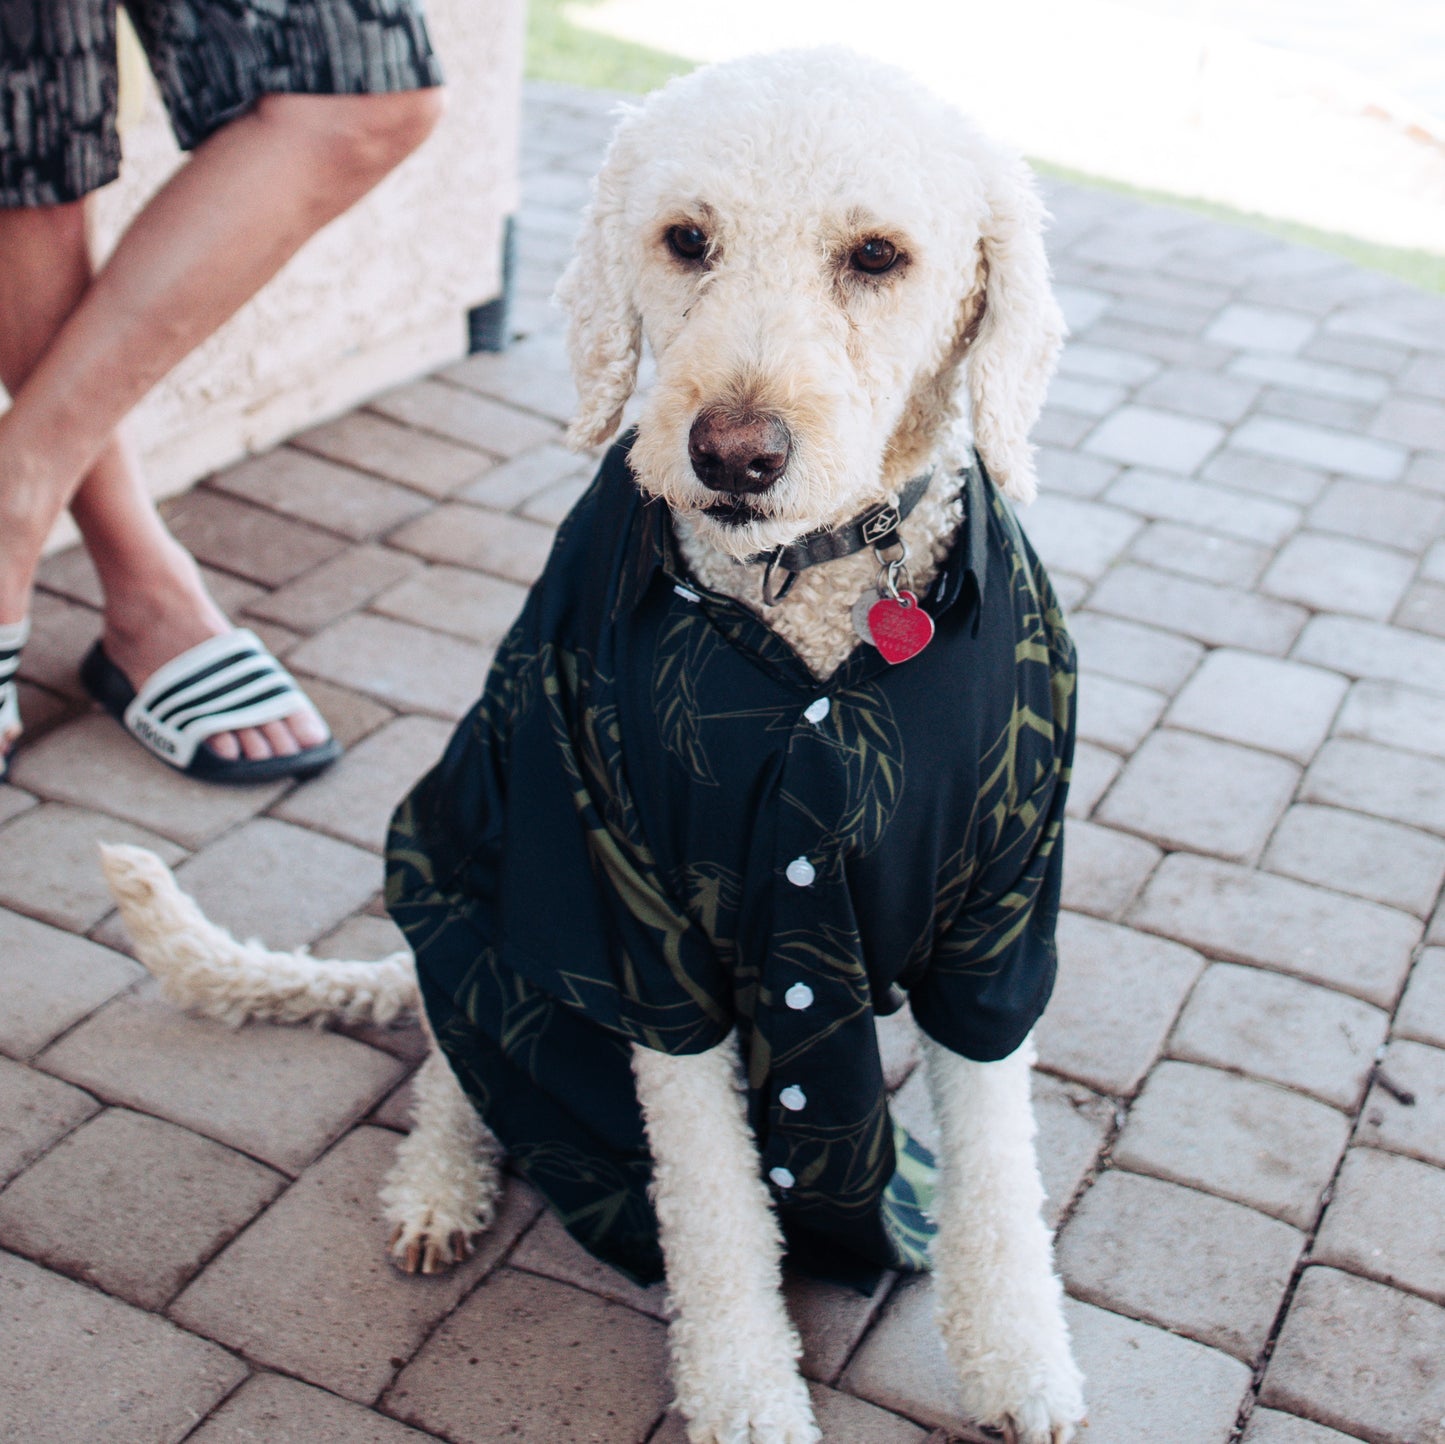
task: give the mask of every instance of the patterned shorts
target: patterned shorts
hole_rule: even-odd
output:
[[[127,8],[145,50],[180,146],[189,150],[268,93],[350,94],[403,91],[441,84],[441,70],[430,43],[419,0],[128,0]],[[116,0],[0,0],[0,206],[36,206],[74,201],[118,175]]]

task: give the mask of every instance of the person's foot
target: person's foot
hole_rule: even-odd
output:
[[[20,651],[27,639],[28,623],[23,620],[16,623],[0,623],[0,781],[8,775],[10,753],[22,730],[18,701],[16,678],[20,662]]]
[[[206,593],[198,574],[193,579],[139,596],[108,598],[102,642],[107,655],[138,690],[160,666],[211,637],[233,631],[232,625]],[[309,707],[276,722],[213,736],[206,743],[222,760],[262,759],[274,756],[289,756],[325,742],[330,734],[323,720]]]

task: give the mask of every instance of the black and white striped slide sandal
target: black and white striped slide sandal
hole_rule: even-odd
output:
[[[9,738],[12,744],[21,731],[16,675],[19,668],[21,651],[29,635],[30,625],[28,617],[18,623],[0,625],[0,748]],[[0,751],[0,782],[8,775],[8,751]]]
[[[202,744],[211,736],[282,719],[303,709],[316,710],[292,678],[252,631],[240,629],[204,641],[159,668],[137,692],[97,641],[83,662],[79,676],[88,693],[157,758],[190,776],[219,783],[260,783],[287,777],[306,777],[318,772],[342,755],[335,737],[295,754],[258,759],[224,759]]]

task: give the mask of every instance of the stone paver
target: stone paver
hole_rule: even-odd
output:
[[[1313,1226],[1323,1191],[1333,1175],[1349,1134],[1349,1122],[1342,1113],[1294,1092],[1211,1068],[1166,1060],[1153,1071],[1111,1153],[1118,1166],[1199,1188],[1250,1206],[1306,1230]]]
[[[428,379],[408,384],[373,400],[372,409],[392,419],[451,440],[474,446],[498,457],[510,457],[557,436],[557,425],[454,385]]]
[[[161,1318],[134,1308],[21,1259],[0,1252],[0,1438],[35,1444],[66,1444],[103,1439],[109,1444],[180,1444],[197,1421],[247,1376],[244,1364],[211,1343],[187,1334]]]
[[[303,1175],[263,1217],[217,1257],[171,1306],[171,1318],[250,1357],[358,1402],[371,1404],[397,1373],[397,1356],[409,1357],[533,1218],[539,1203],[522,1188],[510,1188],[496,1221],[472,1259],[448,1273],[430,1277],[404,1275],[386,1260],[386,1230],[376,1202],[376,1193],[394,1155],[395,1134],[363,1127],[353,1132]],[[472,1334],[470,1344],[492,1353],[501,1341],[497,1329]]]
[[[1348,1444],[1351,1437],[1294,1415],[1263,1408],[1254,1410],[1243,1436],[1242,1444]]]
[[[1180,475],[1189,475],[1217,448],[1226,435],[1224,428],[1217,424],[1152,408],[1131,405],[1119,408],[1089,436],[1083,448],[1086,452],[1130,465],[1150,467]]]
[[[1445,948],[1430,948],[1423,953],[1414,968],[1395,1020],[1394,1030],[1396,1035],[1445,1048]]]
[[[188,1444],[280,1444],[287,1440],[303,1441],[307,1444],[427,1444],[434,1436],[426,1435],[327,1392],[278,1374],[255,1374],[188,1439]]]
[[[1115,1118],[1115,1106],[1108,1100],[1079,1085],[1036,1071],[1032,1081],[1033,1108],[1038,1127],[1037,1143],[1040,1171],[1045,1190],[1044,1220],[1055,1228],[1096,1163]]]
[[[552,542],[552,530],[542,524],[493,512],[482,508],[458,504],[439,507],[398,531],[392,538],[392,543],[431,561],[468,567],[525,585],[534,581],[545,564]]]
[[[1410,559],[1386,548],[1343,537],[1304,532],[1294,537],[1279,553],[1261,582],[1262,590],[1273,596],[1321,610],[1341,612],[1381,621],[1389,619],[1416,570]]]
[[[1266,869],[1402,909],[1423,918],[1429,915],[1445,881],[1445,841],[1406,827],[1338,809],[1298,804],[1285,815],[1261,862]]]
[[[1251,587],[1271,560],[1271,552],[1264,546],[1198,530],[1175,522],[1155,521],[1139,536],[1130,548],[1131,558],[1145,565],[1226,586]]]
[[[1091,608],[1128,620],[1163,628],[1212,646],[1232,646],[1281,655],[1287,652],[1306,624],[1307,613],[1300,607],[1235,588],[1225,587],[1126,563],[1114,569],[1098,585],[1088,600]]]
[[[358,848],[270,818],[258,818],[224,837],[176,870],[180,888],[193,896],[210,919],[241,937],[263,935],[269,946],[282,951],[313,942],[366,902],[383,882],[377,859]]]
[[[1158,629],[1088,610],[1071,617],[1070,628],[1079,650],[1084,677],[1096,673],[1128,681],[1173,695],[1196,668],[1205,651],[1200,644]]]
[[[477,1289],[431,1338],[384,1399],[386,1412],[463,1444],[487,1444],[501,1436],[525,1444],[552,1444],[561,1439],[587,1444],[641,1444],[669,1400],[665,1327],[659,1322],[560,1283],[503,1269]]]
[[[427,508],[426,498],[412,490],[285,445],[214,475],[209,484],[215,489],[357,541],[383,534]]]
[[[1318,615],[1301,631],[1294,653],[1298,659],[1336,670],[1349,676],[1399,684],[1445,694],[1445,641],[1381,623],[1346,616]]]
[[[1163,855],[1160,849],[1144,839],[1084,820],[1076,820],[1070,825],[1064,865],[1063,907],[1103,918],[1116,919],[1127,909]]]
[[[1233,862],[1256,859],[1297,787],[1300,769],[1283,759],[1229,743],[1177,731],[1163,730],[1153,733],[1133,755],[1097,812],[1100,821],[1136,832],[1163,846],[1209,853]],[[1207,712],[1208,703],[1193,703],[1192,712]]]
[[[110,1101],[155,1114],[264,1161],[283,1172],[296,1173],[356,1121],[398,1081],[404,1069],[393,1057],[333,1033],[258,1025],[239,1030],[184,1015],[149,985],[112,1003],[41,1056],[39,1066]]]
[[[418,560],[385,547],[365,544],[345,552],[276,591],[267,593],[246,609],[250,616],[277,623],[303,633],[314,632],[345,614],[369,602],[380,593],[401,583],[405,578],[422,569]]]
[[[1119,774],[1122,764],[1120,757],[1085,740],[1080,740],[1076,746],[1067,807],[1069,817],[1087,817],[1098,801],[1107,791]]]
[[[1248,1368],[1226,1354],[1106,1310],[1070,1300],[1065,1306],[1077,1360],[1085,1374],[1090,1438],[1122,1444],[1146,1440],[1168,1440],[1172,1444],[1216,1444],[1227,1439],[1250,1381]],[[927,1424],[967,1429],[934,1325],[931,1284],[920,1279],[897,1290],[882,1320],[869,1336],[842,1380],[843,1389]]]
[[[527,591],[517,583],[456,567],[433,565],[376,598],[373,609],[393,618],[461,637],[489,647],[498,644],[519,614]]]
[[[19,785],[46,798],[90,808],[103,798],[106,811],[194,849],[263,810],[288,788],[284,782],[244,788],[200,788],[138,747],[111,718],[89,714],[49,733],[33,746],[20,749],[11,765],[11,776]]]
[[[1312,1251],[1313,1260],[1403,1287],[1439,1303],[1445,1303],[1445,1233],[1440,1226],[1445,1214],[1445,1171],[1403,1156],[1369,1148],[1355,1148],[1346,1155],[1333,1198]]]
[[[133,844],[151,849],[173,866],[186,856],[185,851],[162,837],[100,813],[63,804],[44,804],[28,811],[0,833],[5,862],[0,874],[0,904],[70,931],[85,933],[111,911],[114,905],[96,862],[98,841]]]
[[[1445,499],[1421,496],[1397,487],[1342,480],[1331,486],[1309,512],[1310,525],[1324,531],[1339,533],[1415,555],[1422,553],[1438,533],[1445,516]]]
[[[1359,681],[1353,685],[1335,725],[1335,735],[1363,740],[1445,759],[1445,696],[1419,691],[1396,682],[1384,681]]]
[[[1445,1310],[1405,1293],[1331,1269],[1306,1269],[1263,1383],[1262,1401],[1378,1444],[1442,1444],[1445,1432]]]
[[[1064,913],[1059,925],[1060,970],[1052,1001],[1035,1034],[1041,1066],[1109,1093],[1131,1095],[1156,1059],[1184,1001],[1205,966],[1202,957],[1188,949],[1097,920]]]
[[[1349,684],[1338,674],[1252,653],[1220,649],[1209,655],[1172,705],[1165,719],[1166,725],[1201,732],[1220,739],[1281,754],[1304,765],[1322,744]]]
[[[1167,520],[1242,541],[1277,546],[1300,526],[1301,512],[1294,506],[1231,489],[1136,469],[1125,473],[1107,492],[1108,501],[1156,520]]]
[[[514,510],[563,479],[585,471],[590,482],[590,469],[586,459],[553,442],[521,454],[487,472],[457,494],[459,499],[501,511]]]
[[[1139,518],[1124,510],[1066,496],[1043,497],[1022,518],[1029,537],[1047,567],[1093,580],[1101,576],[1122,553],[1143,525]]]
[[[1254,305],[1232,304],[1223,309],[1205,334],[1208,339],[1248,352],[1257,352],[1269,355],[1294,355],[1314,336],[1317,323],[1309,316],[1295,311]]]
[[[1385,482],[1397,480],[1403,471],[1407,454],[1401,447],[1325,427],[1269,417],[1255,417],[1248,420],[1232,434],[1231,447],[1249,453],[1348,474],[1366,480]]]
[[[1359,1141],[1408,1154],[1445,1169],[1445,1050],[1402,1039],[1391,1042],[1381,1060],[1379,1073],[1366,1100],[1358,1137]]]
[[[358,614],[342,620],[301,644],[287,661],[290,665],[368,694],[401,711],[430,713],[449,718],[459,717],[480,693],[490,661],[492,649],[387,617]]]
[[[276,587],[340,553],[347,546],[344,538],[207,489],[199,489],[165,508],[168,526],[196,559],[268,588]]]
[[[1068,1302],[1095,1444],[1228,1444],[1244,1419],[1243,1444],[1445,1443],[1439,1181],[1445,1173],[1445,303],[1332,256],[1189,214],[1048,180],[1049,250],[1073,336],[1037,429],[1042,501],[1021,513],[1070,612],[1082,670],[1055,998],[1039,1029],[1034,1105],[1049,1224],[1064,1222],[1065,1268],[1101,1306]],[[230,469],[165,507],[220,603],[283,654],[350,752],[326,777],[256,789],[200,788],[154,762],[84,700],[74,666],[101,627],[99,582],[79,550],[45,561],[20,695],[29,731],[0,796],[0,1239],[0,1279],[0,1350],[0,1434],[4,1439],[394,1444],[427,1439],[684,1444],[664,1373],[663,1300],[589,1258],[518,1183],[478,1260],[450,1278],[404,1279],[386,1264],[374,1194],[409,1117],[410,1075],[427,1047],[421,1027],[227,1030],[179,1014],[128,958],[90,853],[96,835],[152,844],[236,932],[330,956],[381,957],[401,943],[380,909],[378,845],[392,806],[478,695],[489,661],[596,462],[562,445],[574,402],[561,313],[548,304],[609,130],[615,97],[539,84],[526,102],[513,347],[460,360]],[[928,1281],[886,1279],[868,1296],[790,1274],[787,1290],[828,1444],[911,1444],[982,1436],[960,1417],[933,1326]],[[880,1050],[896,1113],[925,1140],[936,1136],[907,1011],[879,1021]],[[1299,1290],[1291,1266],[1324,1209]],[[1279,1338],[1261,1388],[1247,1366]]]
[[[1169,1045],[1170,1056],[1227,1068],[1299,1089],[1345,1110],[1358,1108],[1375,1054],[1386,1034],[1389,1015],[1357,999],[1286,976],[1220,962],[1207,969],[1184,1010]]]
[[[0,1049],[16,1058],[28,1057],[145,975],[140,966],[124,956],[8,910],[0,909],[0,989],[6,1004],[0,1011]]]
[[[4,1184],[71,1130],[99,1110],[99,1104],[86,1093],[32,1069],[0,1057],[0,1185]]]
[[[1397,910],[1208,858],[1176,854],[1166,858],[1156,871],[1129,917],[1135,924],[1227,960],[1258,964],[1326,984],[1386,1008],[1396,1002],[1422,929],[1420,922]],[[1312,939],[1308,947],[1299,945],[1302,937]]]
[[[128,1110],[108,1109],[72,1133],[0,1194],[0,1245],[142,1307],[158,1311],[223,1243],[259,1213],[283,1188],[285,1177],[185,1129]]]
[[[436,763],[453,729],[446,723],[429,717],[411,716],[398,718],[364,740],[331,769],[304,788],[295,789],[276,809],[277,816],[375,851],[382,848],[390,815],[415,781]],[[362,873],[369,893],[380,881],[369,867]]]
[[[291,444],[359,470],[368,471],[403,484],[432,497],[446,497],[487,470],[492,463],[489,456],[471,447],[448,441],[367,411],[356,411],[294,437]]]
[[[1252,1363],[1263,1347],[1304,1240],[1299,1230],[1234,1203],[1150,1177],[1112,1170],[1099,1177],[1061,1233],[1057,1253],[1059,1268],[1071,1293],[1089,1302],[1162,1325]]]
[[[1301,795],[1304,800],[1350,808],[1445,836],[1445,760],[1422,757],[1372,743],[1349,740],[1333,740],[1323,748],[1304,779]]]
[[[1150,733],[1163,711],[1167,700],[1161,694],[1135,684],[1101,676],[1096,676],[1085,681],[1080,690],[1078,736],[1102,746],[1126,754],[1133,752]]]

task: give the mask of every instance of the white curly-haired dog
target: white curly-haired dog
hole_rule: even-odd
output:
[[[1063,336],[1041,239],[1042,209],[1026,169],[902,73],[832,50],[746,59],[690,74],[624,115],[558,295],[570,312],[569,344],[581,402],[570,437],[583,447],[611,438],[633,393],[644,342],[658,368],[630,456],[638,484],[669,506],[685,563],[700,586],[753,606],[821,680],[859,646],[854,603],[880,584],[878,559],[867,549],[797,572],[783,597],[758,556],[899,496],[910,477],[955,472],[977,452],[1002,492],[1024,502],[1036,491],[1029,435]],[[633,1070],[654,1165],[653,1196],[673,1315],[670,1333],[677,1398],[694,1444],[800,1444],[820,1438],[798,1368],[799,1343],[780,1296],[781,1238],[736,1080],[736,1044],[684,1056],[633,1046]],[[965,1410],[1019,1444],[1065,1444],[1083,1415],[1080,1375],[1072,1360],[1034,1153],[1027,1042],[1000,1061],[978,1064],[926,1038],[922,1049],[941,1138],[932,1258],[939,1325]],[[206,921],[150,853],[107,848],[104,865],[139,955],[177,1002],[222,1020],[388,1019],[418,1007],[416,977],[405,954],[369,965],[325,962],[239,943]],[[418,1077],[416,1119],[382,1195],[399,1263],[428,1273],[451,1262],[490,1221],[499,1187],[497,1148],[435,1048]],[[962,524],[958,492],[930,486],[901,524],[915,594],[923,597]]]

